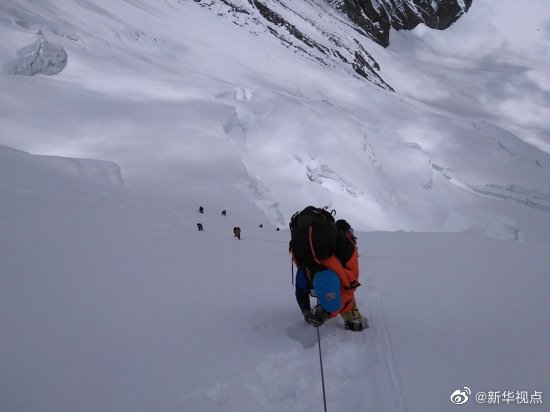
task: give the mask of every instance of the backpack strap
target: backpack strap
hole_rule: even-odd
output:
[[[312,254],[313,260],[319,265],[321,265],[321,263],[317,258],[313,244],[312,234],[313,232],[313,228],[311,224],[308,229],[308,234],[310,250]]]

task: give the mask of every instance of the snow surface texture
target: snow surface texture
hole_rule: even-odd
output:
[[[227,207],[231,200],[214,192],[200,215],[192,198],[170,211],[121,183],[119,171],[112,163],[32,155],[0,146],[0,243],[1,280],[0,410],[5,411],[222,411],[320,411],[323,406],[316,330],[304,322],[294,298],[288,252],[288,233],[267,228],[260,212],[246,209],[246,202]],[[370,319],[371,328],[361,333],[345,331],[340,317],[320,327],[328,411],[455,411],[449,396],[466,385],[475,392],[503,391],[549,392],[548,328],[548,243],[499,241],[471,233],[433,234],[358,232],[362,283],[356,294],[359,308]],[[515,404],[486,406],[492,410],[544,410],[542,405],[523,406]],[[232,228],[239,224],[243,240],[233,239]],[[472,398],[463,410],[481,410]],[[203,222],[205,230],[198,233],[195,223]]]

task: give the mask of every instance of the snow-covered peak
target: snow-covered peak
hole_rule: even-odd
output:
[[[412,32],[392,32],[393,44],[386,50],[359,33],[337,3],[316,2],[114,1],[107,6],[67,0],[43,7],[36,3],[11,0],[2,6],[0,57],[4,66],[15,60],[19,50],[42,39],[67,52],[66,67],[55,76],[21,76],[0,72],[2,92],[1,144],[31,152],[69,157],[110,159],[120,165],[129,184],[159,199],[170,199],[170,205],[206,203],[222,193],[228,202],[256,214],[259,209],[273,226],[285,227],[294,212],[307,204],[327,205],[352,218],[357,229],[436,231],[456,231],[472,227],[503,239],[539,239],[545,237],[538,220],[549,218],[549,160],[544,145],[547,92],[543,75],[546,59],[526,60],[525,82],[493,52],[483,53],[489,43],[470,40],[487,31],[478,21],[485,14],[493,26],[511,16],[490,2],[476,4],[447,31],[431,31],[422,25]],[[358,74],[352,63],[356,57],[371,66],[369,81]],[[514,47],[513,67],[518,69],[521,47]],[[542,7],[536,21],[543,28],[545,19]],[[507,79],[505,96],[497,79]],[[471,60],[455,57],[456,53],[469,53]],[[398,93],[389,92],[384,84],[391,85]],[[530,94],[520,92],[528,85]]]

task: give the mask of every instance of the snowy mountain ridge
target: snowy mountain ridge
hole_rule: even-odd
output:
[[[246,27],[255,35],[262,31],[266,31],[276,37],[286,46],[326,66],[337,68],[343,65],[348,71],[352,70],[358,75],[387,90],[394,90],[380,75],[380,67],[368,51],[369,45],[365,42],[365,38],[370,39],[384,46],[389,46],[389,29],[411,29],[424,22],[431,28],[443,29],[448,27],[470,8],[471,1],[441,0],[428,2],[424,0],[406,1],[359,1],[353,0],[296,2],[285,0],[221,0],[194,0],[200,5],[214,12],[221,17],[228,17],[237,25]]]
[[[471,227],[499,238],[537,240],[546,236],[537,219],[548,220],[549,166],[547,143],[548,86],[543,75],[549,60],[531,53],[526,41],[544,57],[547,15],[543,1],[533,3],[517,33],[511,35],[497,30],[510,15],[524,10],[520,4],[508,1],[505,8],[484,1],[468,9],[468,2],[433,2],[429,9],[436,13],[454,9],[446,23],[469,10],[446,31],[431,31],[421,25],[411,32],[393,32],[393,43],[384,49],[359,33],[344,11],[344,2],[271,2],[114,1],[107,7],[80,0],[51,3],[9,0],[1,5],[0,30],[5,41],[0,45],[3,70],[0,81],[6,99],[2,100],[1,144],[33,153],[112,160],[121,167],[126,181],[176,204],[188,196],[203,204],[204,187],[216,185],[231,199],[250,199],[271,225],[285,227],[291,215],[305,204],[327,205],[352,217],[358,229],[433,231],[460,231]],[[369,83],[353,69],[357,49],[368,64]],[[14,75],[28,69],[61,70],[57,75],[30,77]],[[395,8],[407,14],[413,3],[395,3]],[[385,13],[403,22],[386,4]],[[491,39],[495,29],[504,42]],[[505,97],[495,87],[506,84]]]

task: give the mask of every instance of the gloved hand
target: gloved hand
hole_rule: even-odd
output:
[[[315,327],[321,326],[329,317],[329,313],[324,310],[320,305],[316,305],[311,311],[303,311],[304,317],[305,322]]]

